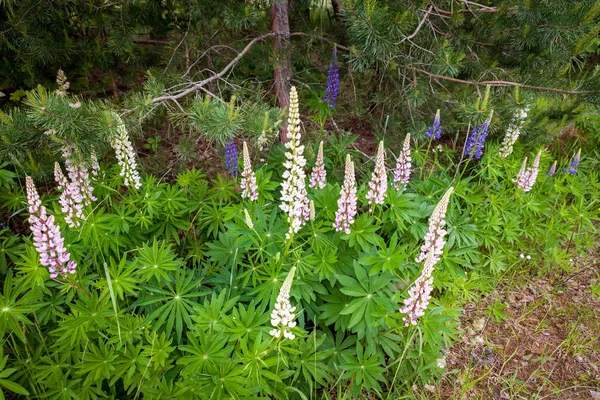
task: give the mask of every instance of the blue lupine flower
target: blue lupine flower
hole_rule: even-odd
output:
[[[556,172],[557,166],[557,161],[554,161],[554,162],[547,173],[546,176],[554,176]]]
[[[229,175],[236,177],[238,176],[238,161],[237,150],[234,142],[232,138],[226,143],[225,150],[225,158],[226,168]]]
[[[334,51],[333,60],[331,64],[328,69],[328,73],[326,93],[323,99],[325,103],[329,104],[330,107],[333,108],[339,93],[339,83],[340,85],[339,76],[339,70],[337,62],[337,58],[335,50]]]
[[[474,158],[478,160],[482,157],[485,141],[488,134],[488,129],[491,122],[491,116],[482,124],[477,126],[473,129],[471,134],[467,140],[465,148],[465,154],[470,158]]]
[[[427,129],[426,133],[425,133],[428,139],[431,139],[433,136],[433,140],[440,139],[441,137],[442,131],[442,127],[440,123],[440,110],[438,109],[436,113],[434,121],[432,126]]]
[[[567,173],[572,174],[576,174],[577,172],[578,165],[580,161],[581,153],[581,149],[579,149],[579,151],[574,155],[572,159],[568,170],[564,168],[564,172]]]

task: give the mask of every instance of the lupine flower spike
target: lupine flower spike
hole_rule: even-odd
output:
[[[313,200],[310,200],[309,205],[309,220],[314,222],[316,215],[315,205]]]
[[[406,326],[412,325],[416,325],[418,318],[422,316],[429,303],[430,298],[433,285],[433,279],[432,275],[434,268],[442,253],[445,242],[444,239],[446,232],[443,228],[445,224],[445,216],[449,202],[449,198],[453,191],[451,186],[446,192],[434,210],[432,215],[429,220],[429,230],[425,237],[425,243],[421,249],[421,255],[415,260],[418,262],[424,261],[424,266],[421,274],[417,279],[409,291],[409,297],[404,300],[404,307],[400,309],[400,312],[407,315],[403,319]]]
[[[124,182],[125,186],[134,186],[137,190],[141,188],[140,176],[137,170],[136,154],[135,153],[129,138],[125,125],[119,116],[115,113],[113,113],[113,117],[117,124],[116,129],[110,140],[112,146],[115,152],[118,163],[121,168],[120,176],[124,177]]]
[[[56,89],[55,93],[59,96],[65,96],[70,86],[70,83],[69,83],[65,74],[62,70],[63,69],[59,69],[57,73],[56,83],[58,84],[58,89]]]
[[[520,130],[524,121],[527,117],[528,107],[526,107],[517,111],[507,130],[499,151],[499,156],[502,158],[506,158],[512,153],[514,144],[517,140],[520,135]]]
[[[320,141],[319,148],[317,158],[315,166],[312,170],[310,181],[308,186],[312,188],[316,187],[319,189],[324,189],[326,182],[326,171],[324,166],[323,153],[323,141]]]
[[[71,194],[77,199],[80,195],[84,206],[87,206],[97,199],[93,194],[93,186],[92,186],[88,170],[80,160],[72,154],[76,147],[72,145],[67,145],[62,147],[62,154],[64,159],[67,172],[71,182],[70,184],[71,188]]]
[[[530,191],[535,183],[539,172],[539,165],[541,154],[541,149],[537,155],[531,167],[526,169],[527,162],[527,158],[525,158],[520,170],[515,180],[514,180],[519,188],[526,192]]]
[[[254,229],[254,226],[251,218],[247,209],[244,209],[244,211],[245,221],[249,229]]]
[[[354,218],[357,212],[357,191],[355,179],[354,165],[349,155],[347,155],[345,169],[345,176],[344,183],[341,189],[340,197],[338,200],[338,209],[336,212],[336,218],[333,225],[336,231],[343,231],[347,234],[350,234],[350,225],[354,223]]]
[[[70,255],[64,246],[64,241],[61,236],[59,226],[55,224],[54,216],[48,216],[46,209],[41,203],[41,201],[31,177],[26,176],[26,189],[30,215],[29,220],[34,237],[33,241],[36,249],[40,255],[40,264],[48,267],[50,273],[50,277],[54,279],[60,275],[65,277],[69,274],[75,274],[77,264],[70,260]]]
[[[482,124],[475,127],[472,131],[466,143],[465,150],[465,154],[470,158],[474,158],[478,160],[482,157],[485,141],[487,137],[488,133],[488,129],[490,125],[493,114],[493,111],[487,120]]]
[[[441,138],[442,130],[442,128],[440,118],[440,110],[438,109],[435,116],[434,121],[431,127],[428,128],[425,134],[428,139],[436,140]]]
[[[335,106],[335,103],[339,93],[339,67],[337,61],[336,49],[334,46],[333,58],[332,62],[328,69],[328,74],[326,92],[325,96],[323,100],[332,108]]]
[[[85,219],[83,212],[83,199],[77,186],[75,183],[70,183],[63,173],[60,165],[56,161],[54,171],[55,179],[58,185],[59,190],[62,192],[59,201],[62,211],[65,215],[65,220],[70,227],[76,227],[80,226],[80,221]]]
[[[554,161],[554,162],[548,171],[546,175],[547,176],[554,176],[556,172],[557,168],[557,161]]]
[[[270,331],[270,335],[276,338],[282,337],[291,340],[295,339],[295,335],[290,330],[296,326],[295,317],[295,313],[296,307],[292,307],[290,301],[290,292],[296,268],[294,266],[288,274],[281,288],[276,301],[275,306],[270,316],[271,318],[271,325],[275,328]]]
[[[283,165],[285,169],[283,176],[284,181],[282,182],[281,199],[282,203],[280,207],[288,216],[288,222],[290,226],[285,238],[289,239],[293,233],[297,233],[309,218],[309,200],[307,196],[306,185],[306,176],[304,170],[306,161],[303,155],[304,146],[300,145],[299,106],[296,88],[292,86],[290,96],[290,100],[287,135],[287,141],[284,146],[289,150],[285,153],[286,160]]]
[[[376,204],[383,204],[387,190],[387,174],[385,166],[385,154],[384,143],[382,140],[379,144],[375,162],[375,169],[372,175],[371,181],[368,183],[369,189],[366,198],[369,203],[369,211],[372,212]]]
[[[581,154],[581,150],[580,148],[576,154],[575,154],[570,163],[568,170],[566,168],[563,172],[571,174],[576,174],[577,172],[578,165],[580,161]]]
[[[393,175],[394,185],[397,190],[406,185],[410,179],[411,169],[410,144],[410,133],[407,133],[404,144],[396,163],[396,167],[393,171]]]
[[[241,198],[248,198],[252,201],[257,200],[258,196],[256,180],[255,174],[252,169],[251,162],[247,145],[245,141],[243,143],[243,160],[244,168],[241,175],[241,181],[240,185],[242,189]]]
[[[228,174],[234,177],[238,177],[238,161],[237,150],[233,139],[227,142],[225,148],[225,159],[226,167]]]
[[[444,230],[445,220],[444,220],[450,197],[453,191],[453,187],[450,187],[444,194],[442,198],[437,205],[429,219],[429,227],[428,232],[425,237],[425,242],[421,248],[421,254],[416,258],[416,262],[420,262],[424,261],[430,251],[434,251],[434,259],[436,263],[443,252],[443,247],[445,243],[444,238],[447,232]]]
[[[91,173],[94,178],[98,177],[100,171],[100,167],[96,154],[94,150],[92,150],[90,157],[90,165]]]

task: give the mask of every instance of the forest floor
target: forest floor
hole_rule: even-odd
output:
[[[534,277],[526,270],[514,275],[476,305],[468,304],[462,318],[463,340],[452,348],[447,355],[447,371],[441,384],[437,387],[428,387],[425,394],[428,399],[559,399],[564,400],[587,399],[600,400],[600,246],[591,251],[588,257],[572,260],[572,271],[550,277]]]

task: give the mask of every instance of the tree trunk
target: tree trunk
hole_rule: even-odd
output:
[[[288,12],[289,4],[289,0],[273,0],[273,4],[271,10],[271,22],[272,20],[271,30],[275,35],[273,47],[274,59],[274,63],[273,67],[275,90],[279,108],[286,108],[289,104],[290,83],[292,74],[291,67],[290,34]],[[287,141],[287,126],[284,122],[280,131],[280,140],[283,142]]]
[[[341,1],[339,0],[331,0],[333,10],[336,21],[341,22],[342,22],[342,17],[343,9],[341,5]]]

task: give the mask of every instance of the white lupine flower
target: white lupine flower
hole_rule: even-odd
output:
[[[336,232],[343,231],[347,234],[351,234],[350,226],[354,223],[354,218],[357,213],[357,191],[355,177],[354,165],[349,154],[348,154],[346,158],[344,183],[340,192],[340,197],[337,202],[338,206],[335,217],[334,227]]]
[[[287,141],[284,146],[289,150],[285,154],[286,159],[283,165],[285,170],[282,176],[284,180],[281,185],[281,203],[280,207],[288,216],[288,221],[290,228],[286,236],[287,240],[295,233],[299,231],[309,218],[309,202],[306,189],[304,166],[306,165],[306,161],[303,155],[304,146],[300,145],[300,127],[298,97],[296,88],[292,86],[290,94],[290,100],[287,135]]]
[[[93,177],[97,177],[100,171],[100,167],[96,154],[94,150],[92,150],[90,157],[90,165],[91,173]]]
[[[309,185],[310,188],[316,187],[319,189],[324,189],[326,182],[326,171],[324,166],[323,153],[323,141],[320,141],[319,148],[317,158],[315,166],[312,171],[310,180]]]
[[[444,194],[442,198],[437,205],[429,219],[429,230],[425,237],[425,242],[421,249],[421,254],[416,260],[417,263],[425,260],[431,250],[433,251],[435,263],[437,262],[443,251],[443,247],[445,243],[444,236],[448,233],[444,230],[445,220],[444,220],[449,202],[450,196],[453,191],[453,187],[450,187]]]
[[[387,189],[387,175],[385,167],[385,154],[384,143],[382,140],[379,144],[375,162],[375,168],[371,180],[368,184],[369,188],[366,198],[369,203],[369,211],[373,211],[375,204],[383,205]]]
[[[421,274],[409,290],[409,297],[404,300],[404,307],[400,309],[400,312],[407,315],[402,318],[406,326],[412,325],[416,325],[419,317],[423,316],[431,298],[431,292],[433,288],[433,279],[432,275],[436,261],[435,254],[432,248],[425,259],[424,266]]]
[[[315,219],[316,214],[315,205],[313,200],[310,200],[309,205],[309,220],[314,221]]]
[[[396,167],[393,173],[394,186],[398,190],[408,182],[410,178],[411,170],[411,162],[412,160],[410,156],[410,133],[407,133],[404,143],[403,148],[397,160]]]
[[[128,133],[124,124],[120,117],[115,113],[113,113],[113,117],[117,124],[115,131],[110,139],[111,145],[115,151],[116,157],[121,170],[120,174],[124,179],[125,186],[132,186],[137,189],[141,188],[140,177],[137,168],[136,155],[132,146]]]
[[[252,169],[251,162],[247,145],[245,141],[243,143],[243,162],[244,168],[241,175],[241,181],[240,185],[242,189],[241,198],[248,198],[252,201],[257,200],[258,194],[255,174]]]
[[[290,292],[296,268],[294,266],[288,274],[281,288],[276,301],[275,306],[270,316],[271,318],[271,325],[275,328],[270,331],[270,335],[276,338],[282,337],[292,340],[296,337],[290,330],[296,326],[295,317],[295,313],[296,307],[292,307],[290,303]]]
[[[89,205],[96,200],[95,196],[93,194],[93,186],[92,186],[87,167],[81,162],[80,157],[76,157],[73,153],[75,149],[75,145],[67,145],[62,147],[62,154],[64,159],[67,172],[70,180],[71,194],[75,197],[81,196],[84,207]]]
[[[524,107],[526,108],[516,111],[515,115],[508,128],[500,148],[499,153],[500,157],[506,158],[512,153],[514,144],[518,138],[520,134],[520,130],[526,117],[527,117],[528,107]]]

